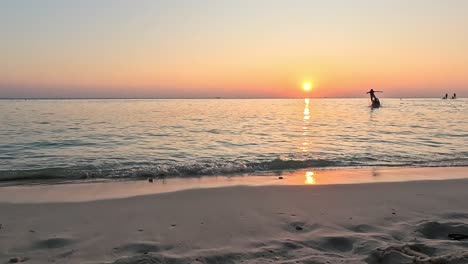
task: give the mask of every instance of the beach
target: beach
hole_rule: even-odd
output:
[[[282,176],[267,176],[263,184],[222,184],[169,191],[131,193],[130,183],[125,183],[130,195],[93,197],[88,192],[86,200],[66,184],[50,185],[7,186],[1,187],[0,193],[9,193],[0,197],[0,263],[140,263],[402,263],[468,263],[468,240],[451,240],[449,234],[468,234],[468,179],[423,180],[400,182],[381,182],[346,184],[301,185],[291,174]],[[77,187],[89,184],[104,191],[110,183],[94,183],[70,184]],[[429,175],[431,170],[444,176],[444,168],[425,168],[423,173]],[[25,200],[25,193],[42,187],[36,195]],[[161,182],[140,181],[132,184],[152,186]],[[461,175],[468,172],[465,166],[455,169]],[[396,174],[399,168],[393,168],[381,175]],[[404,168],[406,174],[417,174],[421,171]],[[288,180],[292,184],[271,184]],[[453,173],[454,168],[445,168],[448,174]],[[57,194],[63,189],[62,200]],[[76,197],[65,202],[68,197]],[[338,171],[335,175],[346,173]]]

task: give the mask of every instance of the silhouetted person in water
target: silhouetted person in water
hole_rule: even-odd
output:
[[[446,92],[446,95],[441,99],[447,99],[448,98],[448,94]]]
[[[377,101],[379,101],[377,97],[375,96],[375,92],[383,92],[381,91],[375,91],[372,89],[368,92],[366,93],[369,94],[370,94],[370,98],[372,102]]]
[[[455,92],[451,99],[456,99],[456,94]]]

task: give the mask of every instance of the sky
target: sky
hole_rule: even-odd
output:
[[[468,97],[468,0],[394,0],[390,1],[370,0],[331,0],[325,1],[303,0],[184,0],[79,0],[1,0],[0,8],[0,98],[203,98],[216,97],[239,98],[314,97],[362,97],[371,88],[382,90],[385,97],[442,97],[446,92]],[[312,90],[306,93],[302,88],[305,81],[312,84]]]

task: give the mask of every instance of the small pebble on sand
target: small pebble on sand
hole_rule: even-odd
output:
[[[26,260],[22,260],[24,259],[17,257],[13,257],[15,258],[11,258],[8,263],[16,263],[23,262]]]

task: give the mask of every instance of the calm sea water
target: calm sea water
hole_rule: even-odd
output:
[[[368,99],[309,99],[241,100],[212,99],[207,100],[0,100],[0,181],[24,179],[51,179],[124,178],[158,176],[174,176],[217,175],[310,168],[361,166],[468,166],[468,100],[414,99],[383,99],[383,108],[370,109]]]

